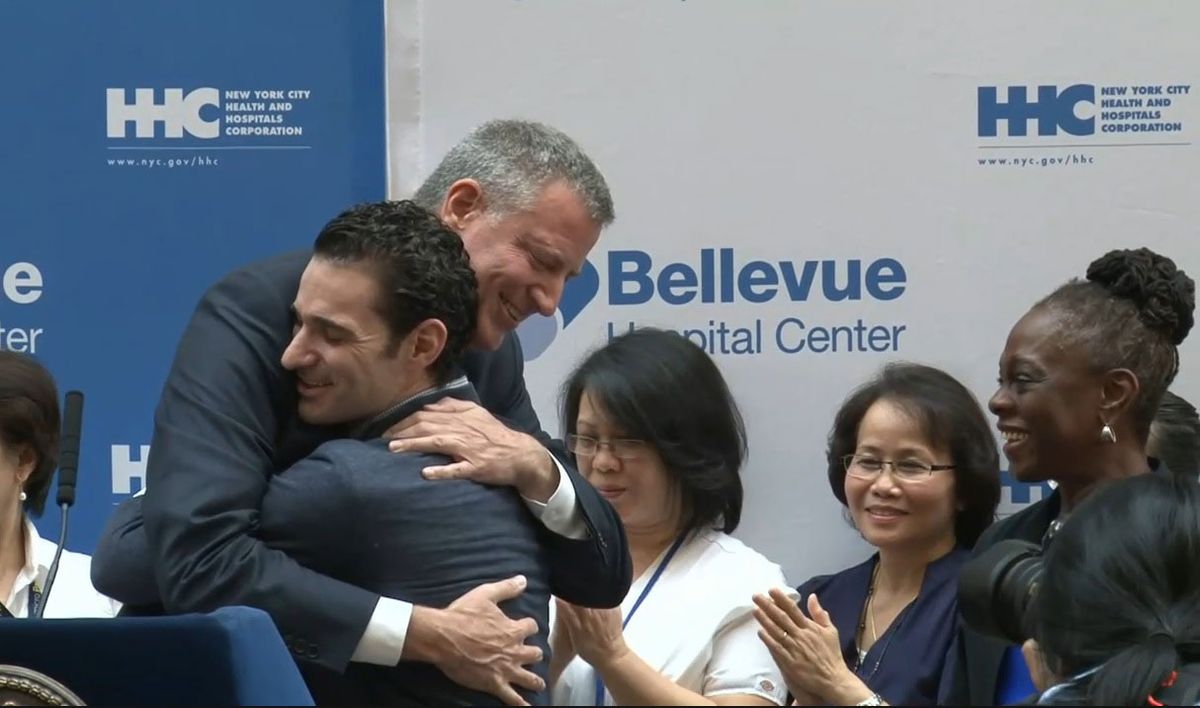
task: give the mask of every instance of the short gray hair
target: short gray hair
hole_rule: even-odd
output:
[[[414,195],[413,201],[434,213],[440,213],[442,204],[451,186],[460,179],[474,179],[482,186],[490,208],[503,214],[531,207],[546,185],[563,180],[583,201],[592,220],[602,228],[612,222],[615,216],[610,192],[603,176],[592,161],[572,139],[557,129],[535,122],[519,120],[495,120],[480,126],[450,150]]]

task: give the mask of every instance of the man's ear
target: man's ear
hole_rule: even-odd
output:
[[[1057,679],[1047,666],[1044,656],[1037,641],[1033,639],[1028,639],[1022,645],[1021,650],[1033,682],[1039,693],[1043,692],[1056,683]]]
[[[444,350],[447,340],[448,333],[445,324],[437,319],[431,318],[423,321],[416,325],[406,338],[408,346],[406,354],[414,364],[422,369],[426,369],[433,365]]]
[[[460,232],[472,221],[482,217],[487,208],[487,204],[482,187],[475,179],[465,178],[453,183],[447,191],[439,216],[446,225],[455,230]]]

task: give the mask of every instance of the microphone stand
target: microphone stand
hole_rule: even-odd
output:
[[[37,609],[36,617],[40,619],[46,606],[57,574],[60,561],[65,545],[68,529],[68,522],[69,504],[64,503],[60,505],[61,515],[61,524],[59,538],[55,554],[47,575],[46,585],[42,593],[42,598]]]
[[[35,618],[42,617],[49,600],[67,538],[69,509],[74,503],[82,420],[83,394],[78,391],[71,391],[66,394],[64,407],[63,426],[60,444],[60,462],[58,480],[57,501],[61,514],[61,528],[55,554],[47,575],[46,585],[42,593],[41,601],[36,609]]]

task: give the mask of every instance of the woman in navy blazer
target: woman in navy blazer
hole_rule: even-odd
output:
[[[846,507],[856,529],[879,551],[862,563],[832,575],[814,577],[799,587],[800,607],[780,592],[756,598],[760,635],[784,673],[789,688],[799,704],[876,705],[934,705],[949,648],[957,630],[957,576],[972,544],[992,521],[999,498],[998,450],[978,400],[959,382],[939,369],[913,364],[893,364],[849,396],[838,413],[828,441],[828,477],[835,496]]]

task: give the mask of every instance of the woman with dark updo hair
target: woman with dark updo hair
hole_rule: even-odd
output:
[[[1179,369],[1178,347],[1194,324],[1195,283],[1169,259],[1145,248],[1113,251],[1090,264],[1086,281],[1071,280],[1037,303],[1011,330],[999,362],[999,386],[988,406],[997,417],[1012,475],[1020,482],[1056,481],[1057,488],[1049,497],[992,526],[978,541],[976,554],[1007,538],[1046,544],[1078,503],[1104,482],[1147,473],[1166,474],[1166,467],[1147,457],[1147,438],[1161,399]],[[941,704],[998,705],[1022,699],[1035,691],[1019,647],[963,628],[959,635],[955,670],[938,698]]]

